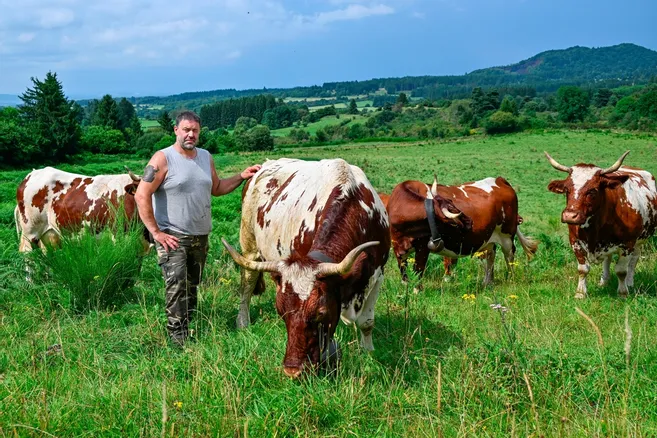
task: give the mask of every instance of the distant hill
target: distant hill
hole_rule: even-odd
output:
[[[612,88],[624,85],[645,83],[657,75],[657,52],[634,44],[625,43],[609,47],[591,48],[577,46],[566,49],[546,51],[512,65],[486,68],[458,76],[426,76],[391,78],[379,78],[362,81],[327,82],[320,86],[298,87],[283,89],[255,89],[241,90],[227,89],[186,93],[162,97],[143,97],[129,99],[135,104],[162,105],[169,110],[182,107],[197,109],[203,105],[225,99],[265,94],[272,94],[277,97],[288,98],[333,98],[342,96],[371,95],[379,93],[396,94],[403,91],[415,96],[434,99],[447,98],[461,98],[469,96],[474,87],[497,88],[503,93],[514,89],[519,94],[531,95],[536,93],[553,92],[563,85],[574,85],[600,88],[605,87]]]

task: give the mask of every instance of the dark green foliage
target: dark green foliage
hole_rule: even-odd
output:
[[[396,99],[396,104],[403,107],[404,106],[408,105],[409,101],[407,96],[405,92],[404,94],[403,92],[399,94],[397,100]]]
[[[131,148],[126,141],[122,132],[117,129],[112,129],[107,127],[94,125],[86,128],[83,133],[81,143],[84,150],[95,153],[112,154],[125,153],[130,152]]]
[[[235,140],[237,149],[244,151],[260,151],[273,150],[274,146],[274,142],[268,127],[264,125],[258,125],[248,130],[237,133],[235,133]]]
[[[57,77],[56,73],[48,72],[44,81],[32,77],[33,88],[28,88],[20,97],[23,103],[19,108],[22,118],[22,122],[37,146],[39,151],[39,156],[47,160],[54,160],[59,161],[63,160],[79,151],[79,141],[81,134],[81,128],[77,121],[79,117],[76,106],[65,97],[62,86]]]
[[[0,110],[0,158],[5,165],[24,165],[38,155],[40,151],[36,142],[32,135],[21,121],[19,111],[11,107],[7,107]]]
[[[510,113],[516,116],[518,115],[518,106],[515,100],[509,96],[505,96],[505,97],[500,105],[500,111]]]
[[[122,129],[119,110],[119,107],[114,99],[111,95],[107,94],[95,105],[95,110],[90,123],[93,125],[104,127],[113,130]]]
[[[288,136],[292,139],[297,142],[301,142],[309,140],[310,136],[310,135],[306,130],[302,129],[293,128],[290,132]]]
[[[273,95],[266,95],[262,94],[257,96],[226,100],[203,106],[200,110],[199,114],[204,125],[209,127],[212,130],[219,128],[227,128],[235,125],[236,121],[241,117],[249,117],[261,122],[266,111],[285,104],[281,101],[277,101]]]
[[[277,129],[292,126],[293,123],[299,120],[299,113],[296,107],[289,105],[282,104],[275,107],[275,108],[265,111],[262,117],[262,124],[266,125],[271,129]]]
[[[169,114],[169,111],[163,110],[160,114],[157,121],[160,127],[165,133],[170,134],[174,134],[174,121]]]
[[[166,135],[163,131],[151,131],[143,135],[137,140],[134,148],[137,155],[141,157],[146,157],[150,158],[154,153],[158,149],[155,149],[155,145]]]
[[[256,119],[249,117],[243,116],[239,117],[235,123],[234,130],[237,133],[245,132],[254,127],[258,124]]]
[[[608,105],[609,101],[613,94],[611,90],[607,88],[603,88],[596,91],[593,96],[592,103],[595,107],[600,108]]]
[[[347,112],[349,114],[357,114],[359,113],[357,104],[355,99],[351,99],[349,103],[349,106]]]
[[[488,134],[495,134],[515,132],[518,128],[518,120],[512,113],[500,110],[491,115],[485,122],[485,129]]]
[[[559,113],[559,120],[570,123],[574,122],[583,121],[588,114],[589,110],[589,96],[587,92],[575,86],[564,86],[559,89],[557,93],[557,110]]]
[[[337,111],[334,105],[328,106],[309,113],[307,116],[307,122],[312,123],[316,122],[320,120],[326,116],[337,115]]]

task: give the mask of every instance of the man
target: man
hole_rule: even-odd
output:
[[[177,116],[174,130],[177,141],[171,146],[156,152],[147,165],[135,195],[140,217],[155,240],[158,257],[166,285],[166,298],[167,328],[172,344],[182,347],[189,336],[188,326],[197,303],[197,287],[200,282],[208,251],[208,235],[211,230],[211,196],[221,196],[231,192],[260,169],[260,165],[248,167],[241,173],[225,179],[218,177],[212,157],[208,151],[196,147],[200,132],[200,117],[192,111],[184,111]]]

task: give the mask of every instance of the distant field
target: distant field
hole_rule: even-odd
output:
[[[332,125],[337,125],[349,119],[351,124],[357,122],[363,123],[367,118],[367,116],[355,115],[340,115],[340,119],[335,116],[327,116],[315,123],[311,123],[306,127],[299,127],[307,131],[312,135],[314,135],[318,129]],[[287,128],[283,128],[271,131],[271,135],[279,137],[282,136],[287,136],[294,127],[289,127]]]
[[[309,109],[311,112],[327,107],[332,105],[318,105],[316,106],[309,106]],[[348,104],[344,103],[335,103],[337,104],[332,104],[336,109],[341,108],[346,108]]]
[[[403,286],[394,256],[390,254],[376,311],[372,354],[361,351],[355,329],[340,323],[335,334],[342,348],[343,360],[334,376],[310,375],[298,381],[284,377],[281,364],[286,344],[286,327],[275,308],[275,290],[269,275],[265,276],[267,292],[252,299],[252,327],[239,331],[235,329],[240,273],[220,243],[221,236],[235,244],[239,242],[241,190],[212,200],[213,225],[208,263],[193,327],[198,339],[182,352],[170,348],[166,340],[163,281],[153,252],[144,259],[135,302],[112,309],[76,314],[51,299],[63,286],[47,280],[41,284],[26,284],[13,221],[16,187],[30,169],[0,172],[0,419],[0,436],[37,436],[432,437],[657,437],[657,238],[649,241],[637,266],[636,286],[626,301],[617,297],[615,275],[606,287],[596,285],[602,268],[594,265],[589,276],[589,299],[573,299],[578,280],[577,264],[568,243],[567,227],[559,221],[565,199],[546,190],[550,181],[566,176],[550,167],[542,152],[546,150],[565,166],[580,162],[609,166],[626,150],[632,150],[624,163],[657,172],[657,137],[610,133],[561,131],[437,142],[357,144],[214,156],[221,176],[231,175],[251,164],[285,156],[309,160],[340,157],[362,168],[377,190],[389,193],[396,184],[409,178],[430,182],[435,172],[441,183],[453,184],[502,174],[518,192],[522,232],[541,241],[536,257],[530,262],[519,247],[513,274],[507,274],[500,250],[497,255],[494,286],[482,288],[482,262],[473,258],[460,259],[451,282],[443,282],[442,259],[432,254],[421,292],[413,294],[413,283]],[[69,164],[57,167],[85,174],[123,172],[123,165],[142,169],[147,159],[97,156],[93,163]],[[490,306],[498,304],[509,309],[504,315]]]
[[[155,127],[159,126],[159,123],[155,120],[140,119],[140,121],[142,128],[148,128]]]

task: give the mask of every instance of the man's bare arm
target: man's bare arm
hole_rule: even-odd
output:
[[[211,192],[213,196],[219,196],[227,194],[236,189],[243,181],[252,177],[261,167],[260,165],[256,165],[248,167],[240,173],[224,179],[220,179],[217,174],[213,159],[211,157],[212,186],[212,190]]]
[[[166,176],[168,168],[166,158],[162,152],[158,151],[153,156],[144,170],[144,174],[135,194],[135,200],[137,204],[140,218],[155,240],[161,244],[166,251],[177,248],[179,240],[175,237],[162,232],[159,228],[154,217],[152,198],[153,193],[160,187]]]

